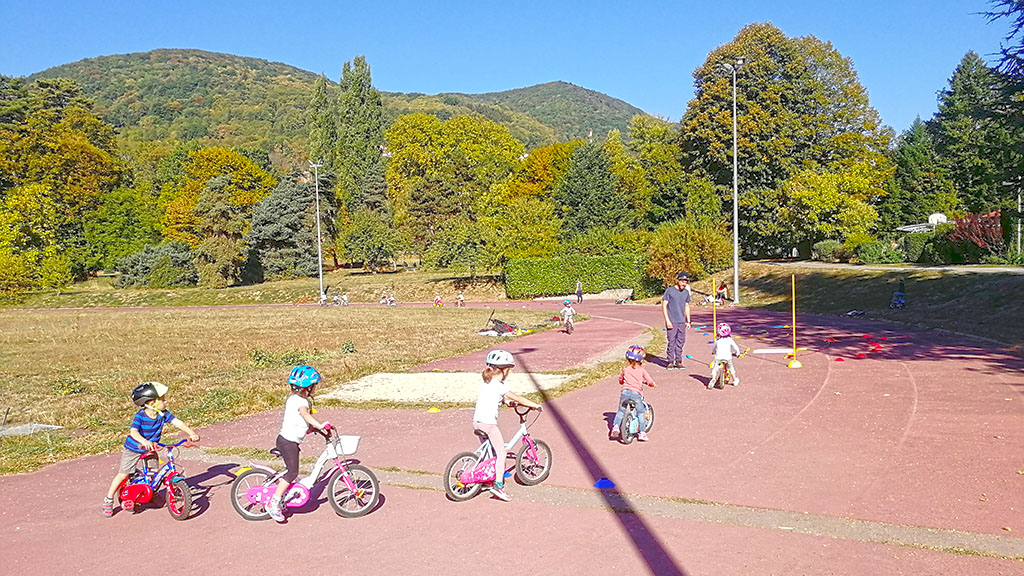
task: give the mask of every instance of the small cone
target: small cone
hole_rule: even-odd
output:
[[[801,368],[802,364],[797,360],[795,359],[788,363],[788,368]]]
[[[435,407],[430,407],[432,408],[428,409],[428,413],[439,413],[441,410],[439,408]]]
[[[603,489],[607,489],[614,488],[615,484],[611,481],[603,477],[597,481],[594,485],[595,488]]]
[[[845,360],[842,358],[838,358],[838,357],[834,359],[836,360],[834,361],[838,362],[842,362]]]

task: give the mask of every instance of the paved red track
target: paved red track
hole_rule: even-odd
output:
[[[710,337],[692,330],[684,352],[695,357],[682,372],[651,368],[659,387],[647,393],[658,412],[651,443],[626,446],[606,441],[606,416],[614,409],[618,386],[610,379],[552,401],[531,432],[551,444],[557,463],[545,486],[573,488],[567,494],[593,495],[596,478],[609,477],[625,495],[666,497],[665,507],[685,506],[684,498],[719,503],[724,511],[742,506],[807,514],[808,518],[949,530],[1000,537],[1019,550],[1024,542],[1024,405],[1024,362],[988,342],[958,336],[915,332],[862,319],[800,318],[803,369],[788,369],[781,355],[748,355],[736,362],[742,385],[724,390],[705,390]],[[287,526],[243,521],[232,511],[224,483],[230,481],[229,466],[189,463],[188,474],[200,497],[197,516],[177,524],[161,509],[103,519],[97,510],[117,457],[111,453],[55,465],[37,473],[0,478],[0,562],[8,573],[27,575],[75,571],[90,574],[127,572],[126,560],[149,557],[170,570],[190,569],[206,575],[234,570],[263,574],[286,572],[424,574],[502,569],[543,574],[1024,574],[1024,562],[878,543],[870,537],[833,537],[794,532],[788,527],[752,527],[728,520],[704,522],[646,513],[614,513],[605,505],[531,501],[538,489],[510,485],[513,502],[506,504],[481,496],[465,504],[448,503],[441,492],[384,485],[385,504],[365,519],[341,520],[327,506],[291,517]],[[440,473],[451,454],[474,446],[468,409],[441,412],[324,410],[325,417],[363,438],[359,456],[368,465]],[[570,336],[556,332],[533,335],[508,343],[525,371],[555,370],[636,338],[642,324],[661,326],[658,307],[587,302],[577,308],[593,317]],[[281,416],[272,412],[203,429],[204,446],[270,446]],[[721,313],[748,346],[780,347],[788,344],[786,315],[726,309]],[[477,368],[480,352],[437,365],[447,370]],[[695,326],[710,325],[710,309],[695,309]],[[505,537],[500,546],[485,539],[490,532]],[[513,428],[514,416],[503,411],[503,427]],[[551,308],[551,303],[529,303],[530,308]],[[307,455],[319,449],[310,438]]]

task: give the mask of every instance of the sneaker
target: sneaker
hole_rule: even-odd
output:
[[[113,513],[113,499],[105,497],[103,501],[102,512],[105,517],[112,517]]]
[[[506,493],[503,487],[503,484],[499,484],[495,483],[489,489],[492,495],[503,501],[508,502],[511,500],[510,496]]]
[[[620,436],[620,431],[619,427],[616,426],[611,429],[609,433],[609,439],[615,438]]]
[[[637,436],[637,440],[643,442],[645,442],[649,440],[648,436],[647,436],[646,432],[639,432]]]
[[[732,381],[732,386],[737,386],[739,385],[739,381],[738,378],[734,378]]]
[[[271,519],[275,520],[277,522],[281,523],[285,522],[285,517],[282,510],[280,503],[278,502],[271,501],[269,505],[266,508],[267,511]]]
[[[680,370],[684,369],[684,367],[681,361],[678,361],[674,363],[674,369]]]

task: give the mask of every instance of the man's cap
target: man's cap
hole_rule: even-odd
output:
[[[676,275],[677,280],[682,280],[689,281],[690,277],[689,276],[686,272],[681,272]]]

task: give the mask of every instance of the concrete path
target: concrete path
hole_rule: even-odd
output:
[[[623,446],[606,438],[618,391],[613,378],[550,401],[530,432],[550,445],[556,458],[551,478],[539,487],[508,486],[514,501],[506,504],[482,495],[464,504],[446,501],[439,476],[452,454],[476,446],[470,428],[471,411],[325,410],[321,414],[347,433],[363,435],[358,457],[377,471],[383,482],[384,504],[364,519],[342,520],[321,500],[283,525],[245,522],[232,511],[226,489],[239,458],[191,451],[186,459],[189,480],[198,496],[194,518],[176,524],[163,509],[101,518],[98,502],[116,465],[116,453],[56,464],[37,473],[0,478],[0,562],[10,574],[107,573],[135,557],[141,543],[163,570],[253,574],[306,573],[429,574],[454,571],[511,571],[538,574],[1024,574],[1024,361],[984,341],[935,333],[913,332],[861,319],[801,318],[802,369],[788,369],[779,355],[748,355],[736,362],[742,385],[724,390],[706,390],[711,332],[690,331],[684,352],[694,357],[681,372],[648,365],[659,385],[646,394],[657,410],[650,442]],[[594,319],[579,324],[573,336],[550,332],[514,340],[521,372],[555,370],[629,344],[648,326],[661,327],[658,307],[587,301],[577,308]],[[204,447],[271,446],[281,419],[277,411],[203,428]],[[789,342],[787,315],[724,309],[741,344],[757,348],[785,347]],[[480,364],[470,355],[442,364],[459,370]],[[710,326],[710,309],[694,311],[695,327]],[[514,415],[506,409],[500,419],[504,430],[515,428]],[[592,485],[604,477],[616,488],[598,491]],[[309,438],[304,453],[315,456],[319,440]]]

